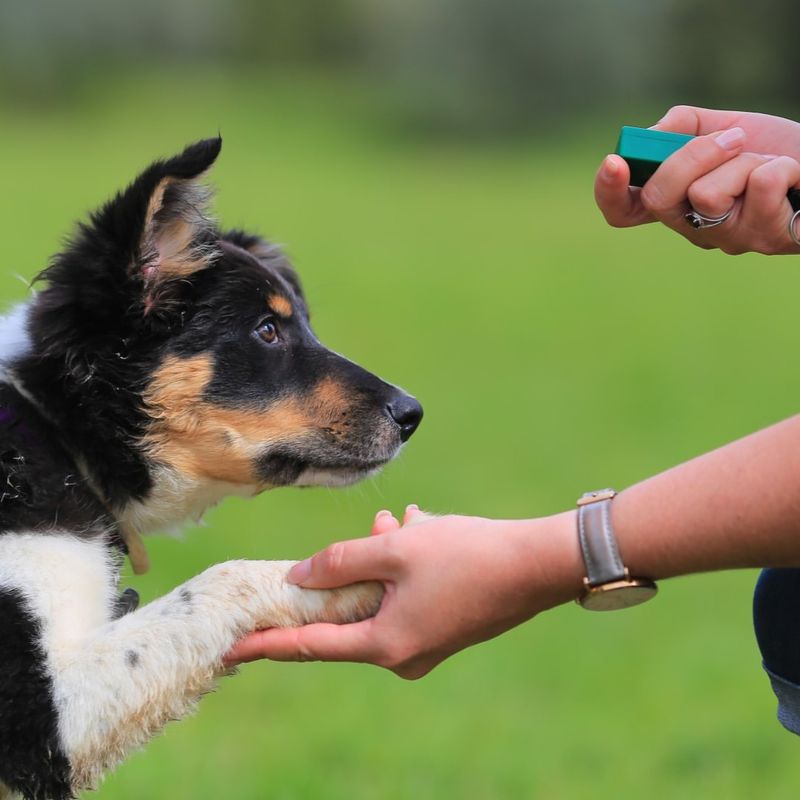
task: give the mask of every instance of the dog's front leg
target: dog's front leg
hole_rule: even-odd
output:
[[[314,621],[346,622],[364,618],[377,610],[382,592],[380,585],[364,584],[337,591],[307,591],[288,584],[284,577],[294,562],[231,561],[216,565],[158,600],[93,632],[76,652],[61,665],[56,682],[56,703],[62,740],[71,766],[75,791],[95,786],[104,771],[121,761],[128,752],[144,743],[168,721],[186,716],[203,694],[213,689],[215,680],[224,670],[221,659],[239,637],[257,628],[298,625]]]
[[[365,617],[376,611],[382,594],[379,584],[363,584],[334,591],[304,590],[286,583],[285,575],[294,562],[234,561],[216,565],[145,607],[112,622],[116,592],[116,570],[104,541],[40,533],[0,536],[0,598],[5,598],[6,629],[15,631],[15,642],[5,641],[0,656],[0,798],[7,786],[28,798],[65,797],[96,785],[102,775],[171,720],[185,716],[224,670],[222,657],[239,637],[260,627],[295,625],[313,621],[345,622]],[[48,706],[52,708],[53,719],[48,721]]]

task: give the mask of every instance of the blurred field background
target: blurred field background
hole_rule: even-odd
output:
[[[760,3],[514,0],[143,1],[125,5],[84,1],[68,5],[31,1],[0,6],[1,299],[4,307],[27,296],[27,285],[77,219],[121,187],[152,159],[221,130],[225,144],[214,174],[221,222],[258,230],[287,245],[310,295],[316,329],[324,342],[419,396],[427,418],[401,458],[376,480],[346,491],[280,491],[247,502],[231,498],[183,541],[151,538],[152,574],[124,580],[149,600],[214,562],[233,557],[300,558],[338,538],[365,535],[375,511],[415,502],[434,511],[517,517],[556,512],[589,487],[623,486],[798,411],[800,261],[698,251],[664,229],[610,230],[591,201],[592,175],[623,123],[648,125],[676,101],[793,114],[799,109],[794,52],[800,5],[777,0]],[[421,682],[407,683],[377,669],[353,665],[253,664],[202,703],[199,715],[167,731],[104,783],[98,798],[396,800],[619,797],[684,798],[781,798],[797,791],[798,742],[779,727],[750,627],[752,572],[668,581],[657,602],[621,615],[590,615],[568,606],[449,661]]]

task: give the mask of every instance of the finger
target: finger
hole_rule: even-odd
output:
[[[242,663],[247,663],[267,656],[263,655],[261,649],[262,639],[267,630],[253,632],[240,640],[223,656],[223,663],[226,668],[234,667]]]
[[[731,211],[737,199],[744,194],[751,172],[769,160],[767,157],[753,153],[743,153],[703,176],[689,186],[688,198],[692,208],[703,216],[712,217],[719,217]]]
[[[376,515],[371,531],[371,536],[380,535],[400,528],[400,522],[387,510],[381,510]]]
[[[335,588],[366,580],[391,580],[394,576],[395,561],[390,556],[386,543],[387,538],[383,535],[334,543],[312,557],[295,565],[288,574],[289,582],[308,588]]]
[[[734,111],[724,111],[684,105],[672,107],[651,129],[682,133],[696,136],[704,135],[730,128],[738,124],[741,113]]]
[[[789,235],[787,223],[793,214],[793,210],[786,196],[789,188],[800,187],[800,163],[791,157],[780,157],[768,161],[751,172],[746,189],[740,222],[753,245],[747,248],[764,253],[796,253],[798,248]]]
[[[640,203],[640,189],[629,186],[630,172],[628,165],[620,156],[613,154],[606,157],[600,167],[596,176],[594,187],[595,200],[608,223],[615,227],[629,227],[654,221],[653,217]]]
[[[425,512],[420,510],[416,504],[411,504],[406,507],[403,520],[403,525],[409,525],[423,522],[431,518],[431,515]]]
[[[685,225],[686,202],[690,185],[700,178],[736,156],[742,151],[745,140],[745,132],[740,128],[734,128],[714,134],[695,138],[674,153],[661,164],[642,189],[641,202],[660,221],[683,232]]]
[[[361,622],[345,625],[319,623],[296,628],[274,628],[256,632],[239,641],[225,657],[224,663],[228,666],[264,658],[277,661],[342,661],[367,662],[373,659],[375,648],[373,641],[371,619]]]

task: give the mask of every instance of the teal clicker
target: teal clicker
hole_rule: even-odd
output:
[[[622,126],[616,151],[629,165],[631,174],[630,185],[642,187],[662,162],[694,137],[689,135],[628,126]]]

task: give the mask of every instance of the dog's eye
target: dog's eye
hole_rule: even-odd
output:
[[[264,342],[270,344],[276,342],[279,338],[277,327],[271,319],[265,319],[259,324],[255,330],[256,335]]]

